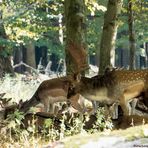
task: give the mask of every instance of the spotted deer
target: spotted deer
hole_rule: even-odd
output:
[[[148,70],[146,69],[144,70],[114,70],[107,72],[103,75],[98,75],[94,77],[90,78],[82,77],[80,83],[75,87],[73,91],[73,95],[77,93],[79,93],[87,99],[94,101],[98,101],[102,103],[109,104],[107,105],[119,104],[121,107],[125,116],[128,116],[130,113],[129,102],[133,99],[138,97],[142,93],[144,94],[145,102],[146,103],[148,103]]]

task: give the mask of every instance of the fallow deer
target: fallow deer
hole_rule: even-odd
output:
[[[129,115],[130,111],[129,110],[129,103],[131,100],[131,99],[135,98],[141,94],[142,93],[146,94],[145,95],[145,99],[147,98],[148,101],[148,70],[146,69],[144,70],[114,70],[107,72],[103,75],[101,76],[97,76],[90,78],[82,77],[80,83],[75,87],[73,91],[73,95],[77,93],[79,93],[86,98],[90,100],[102,102],[106,104],[107,104],[111,105],[115,103],[119,104],[122,108],[123,111],[125,116]]]
[[[31,108],[29,107],[33,107],[40,103],[42,103],[44,106],[45,112],[49,112],[53,113],[54,111],[53,104],[57,102],[60,102],[67,101],[67,97],[68,93],[75,84],[76,83],[77,83],[76,77],[70,76],[65,77],[50,79],[51,80],[46,80],[41,83],[36,91],[32,97],[28,100],[21,104],[20,111],[26,112]],[[81,110],[79,103],[78,105],[74,104],[74,108]]]

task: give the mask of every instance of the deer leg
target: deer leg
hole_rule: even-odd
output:
[[[94,112],[95,114],[97,111],[97,105],[98,107],[97,101],[91,100],[93,101],[91,101],[93,106]]]
[[[47,112],[54,113],[54,107],[55,109],[54,103],[49,103],[49,111]]]
[[[116,103],[112,103],[114,104],[109,108],[112,119],[118,119],[118,109],[119,103],[115,102]]]
[[[84,103],[85,99],[83,98],[82,97],[80,94],[77,94],[73,96],[69,99],[72,106],[74,108],[80,112],[83,113],[86,111],[85,104]]]
[[[49,103],[44,103],[44,110],[45,112],[49,112]]]
[[[54,103],[52,102],[52,98],[48,96],[46,97],[45,95],[43,99],[42,97],[42,102],[44,105],[44,111],[48,113],[48,112],[53,113],[54,113]]]
[[[128,106],[127,108],[128,105],[126,101],[125,100],[125,95],[123,94],[120,98],[120,105],[123,111],[123,115],[125,116],[129,115]]]
[[[128,103],[128,106],[127,106],[129,110],[129,115],[135,115],[136,111],[135,109],[138,102],[138,98],[133,98],[135,99],[131,99]]]
[[[82,113],[85,113],[86,111],[85,100],[79,93],[79,98],[78,103],[80,104],[79,107],[80,105],[79,109],[80,108]]]
[[[138,96],[143,92],[144,88],[144,83],[140,81],[141,82],[137,82],[127,87],[124,91],[120,98],[120,104],[123,110],[125,116],[126,115],[130,115],[132,111],[130,110],[131,108],[130,109],[129,105],[130,107],[129,102],[132,98],[132,100],[136,97]],[[134,105],[135,107],[135,104]]]
[[[136,106],[138,102],[139,99],[138,98],[134,98],[134,96],[132,99],[128,99],[127,102],[125,98],[126,98],[126,95],[123,95],[121,99],[122,99],[120,103],[121,107],[123,111],[123,114],[126,116],[134,115],[137,114]],[[140,115],[139,112],[138,114]]]
[[[97,101],[91,100],[92,105],[93,107],[92,112],[91,110],[89,114],[93,114],[92,115],[96,113],[97,111],[98,104]],[[86,99],[89,100],[91,99]]]

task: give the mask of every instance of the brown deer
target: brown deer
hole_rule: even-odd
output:
[[[32,97],[28,100],[21,104],[20,111],[26,112],[31,108],[29,107],[33,107],[40,103],[42,103],[44,106],[44,110],[45,112],[49,112],[53,113],[54,111],[54,103],[59,102],[67,101],[67,97],[68,93],[74,86],[77,81],[75,76],[65,76],[65,77],[50,79],[51,80],[46,80],[41,83],[36,91]],[[75,102],[76,103],[72,103],[74,108],[76,108],[78,110],[82,110],[79,104]],[[76,96],[77,98],[80,96]]]
[[[100,102],[111,105],[115,103],[119,104],[121,107],[123,111],[126,116],[130,114],[129,106],[129,102],[132,101],[133,98],[137,98],[141,93],[144,93],[144,98],[146,99],[145,103],[147,103],[148,101],[148,71],[147,69],[145,70],[114,70],[106,72],[104,75],[100,76],[99,75],[91,78],[82,77],[80,83],[75,87],[73,91],[73,96],[77,93],[79,93],[87,99]]]

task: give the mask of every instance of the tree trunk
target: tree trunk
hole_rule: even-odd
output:
[[[33,42],[30,41],[26,47],[26,64],[34,68],[36,68],[35,54],[35,47],[33,43]],[[31,69],[29,68],[27,68],[27,71],[31,72]]]
[[[129,62],[130,60],[129,67],[131,70],[134,69],[135,69],[135,55],[136,45],[135,38],[134,23],[133,13],[132,6],[132,1],[130,0],[128,0],[128,19],[129,33],[129,42],[130,54],[129,59],[130,57]]]
[[[14,73],[11,63],[10,56],[8,52],[5,50],[7,49],[5,44],[3,43],[1,43],[0,46],[0,78],[2,77],[7,73],[14,74]],[[2,12],[0,9],[0,37],[2,40],[6,40],[7,38],[4,26],[2,22]]]
[[[85,40],[85,13],[84,15],[85,9],[84,0],[65,0],[65,12],[66,30],[66,44],[65,48],[66,56],[66,65],[67,69],[66,70],[67,74],[78,73],[79,73],[87,69],[88,67],[87,60],[87,56]]]
[[[107,10],[104,16],[104,22],[102,36],[100,46],[100,59],[99,72],[100,74],[104,73],[105,68],[108,66],[114,65],[115,55],[115,43],[117,31],[118,25],[118,14],[120,13],[123,1],[124,0],[108,0]]]
[[[146,68],[148,68],[148,43],[146,41],[145,45],[146,53]]]

